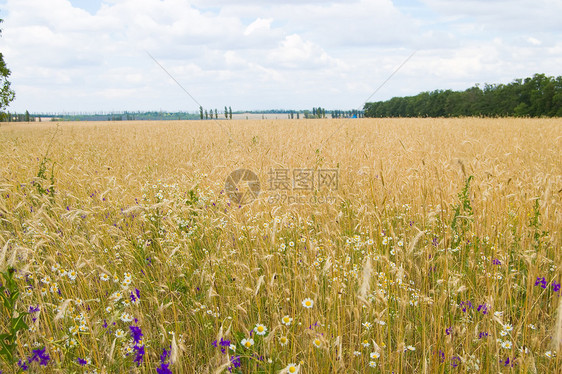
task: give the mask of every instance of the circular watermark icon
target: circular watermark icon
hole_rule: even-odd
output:
[[[246,169],[239,169],[230,173],[225,182],[225,189],[227,194],[232,201],[240,205],[245,205],[255,200],[258,196],[261,190],[260,182],[258,176],[253,171]]]

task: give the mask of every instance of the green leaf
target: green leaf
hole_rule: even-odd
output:
[[[0,344],[2,347],[0,350],[0,355],[4,356],[7,360],[7,361],[12,362],[13,360],[13,351],[14,345],[12,344],[8,345],[4,344],[6,343],[0,342]]]
[[[23,317],[28,313],[22,313],[16,318],[12,318],[12,332],[17,332],[24,329],[29,329],[28,325],[27,325],[23,319]]]

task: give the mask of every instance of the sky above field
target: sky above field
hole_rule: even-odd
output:
[[[262,0],[0,0],[0,18],[4,19],[0,50],[12,72],[11,79],[17,97],[8,110],[19,112],[84,112],[141,110],[197,111],[199,106],[221,109],[229,105],[235,110],[282,109],[308,109],[319,106],[329,109],[358,109],[399,66],[404,64],[369,100],[376,101],[438,89],[466,89],[477,83],[506,83],[538,73],[561,76],[562,56],[562,0],[476,0],[462,1],[440,0],[367,0],[353,1],[295,0],[286,1]],[[149,55],[153,56],[195,99],[190,98]]]

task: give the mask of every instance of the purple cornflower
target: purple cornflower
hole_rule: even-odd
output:
[[[496,259],[495,259],[492,261],[493,265],[501,265],[501,264],[500,260]]]
[[[45,366],[47,365],[49,360],[50,360],[50,356],[44,352],[47,350],[44,348],[40,348],[42,349],[36,349],[32,351],[32,356],[28,358],[28,363],[32,363],[34,361],[38,361],[40,365],[41,366]]]
[[[228,368],[229,373],[230,372],[232,372],[232,369],[235,368],[240,368],[241,366],[240,355],[231,357],[231,365],[233,365]]]
[[[455,368],[461,363],[461,361],[460,357],[456,356],[455,356],[451,358],[451,365],[454,369]]]
[[[139,300],[140,300],[140,291],[136,288],[135,287],[135,292],[131,291],[130,296],[131,301],[134,303]]]
[[[217,340],[213,341],[212,345],[215,347],[221,346],[221,351],[224,355],[226,352],[226,351],[225,347],[229,347],[231,343],[231,341],[230,340],[226,340],[221,337],[220,342],[217,342]]]
[[[172,374],[171,369],[170,371],[169,366],[171,364],[166,364],[165,362],[167,358],[171,355],[171,348],[170,346],[170,350],[168,350],[164,348],[162,353],[160,357],[160,360],[161,364],[159,368],[157,368],[157,373],[160,374]]]
[[[515,359],[511,359],[508,357],[504,360],[506,361],[500,360],[501,365],[502,363],[504,367],[508,367],[507,366],[513,367],[515,363]]]
[[[560,283],[552,282],[552,285],[551,283],[554,292],[556,292],[560,291],[561,287],[561,284]]]
[[[544,277],[537,277],[537,279],[535,283],[535,286],[539,285],[540,286],[544,289],[546,289],[547,285],[547,283]]]
[[[25,361],[23,361],[20,359],[17,364],[18,364],[18,365],[23,371],[27,371],[29,367]]]
[[[170,350],[163,349],[163,353],[161,354],[160,359],[161,363],[164,363],[166,360],[171,354],[171,348],[170,346]]]
[[[488,333],[486,332],[480,332],[479,335],[479,339],[480,339],[484,338],[488,336]]]
[[[89,362],[85,359],[77,358],[77,363],[82,366],[84,366]]]
[[[477,311],[481,311],[483,315],[484,314],[487,314],[488,310],[487,304],[480,304],[477,309]]]
[[[440,348],[439,353],[440,361],[441,363],[445,362],[445,354]]]
[[[466,309],[473,309],[473,306],[471,302],[469,301],[464,302],[464,301],[460,303],[459,307],[461,307],[464,313],[465,312],[468,310]]]
[[[29,308],[29,314],[32,314],[40,311],[40,307],[39,306],[35,307],[31,306]],[[37,319],[37,317],[33,316],[32,315],[32,320],[34,323]]]
[[[172,374],[172,372],[169,368],[169,365],[171,364],[161,363],[161,366],[155,370],[159,374]]]
[[[446,335],[450,335],[452,331],[452,327],[450,327],[445,330],[446,334]]]
[[[144,345],[139,347],[140,346],[135,345],[133,348],[136,354],[135,357],[134,362],[137,363],[137,367],[138,365],[139,367],[142,362],[145,354],[145,349]]]
[[[143,334],[140,327],[131,325],[132,326],[129,326],[131,333],[131,337],[132,337],[135,344],[137,344],[141,341]]]

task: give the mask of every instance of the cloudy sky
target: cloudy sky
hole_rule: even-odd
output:
[[[437,89],[465,89],[477,83],[506,83],[538,73],[561,76],[562,56],[562,0],[349,0],[345,1],[301,0],[0,0],[0,18],[4,19],[0,48],[12,73],[10,80],[17,94],[9,111],[56,112],[143,110],[197,111],[198,105],[150,58],[149,53],[205,108],[231,106],[233,110],[282,109],[309,109],[314,106],[336,109],[361,108],[366,99],[415,51],[414,55],[370,100],[375,101]]]

